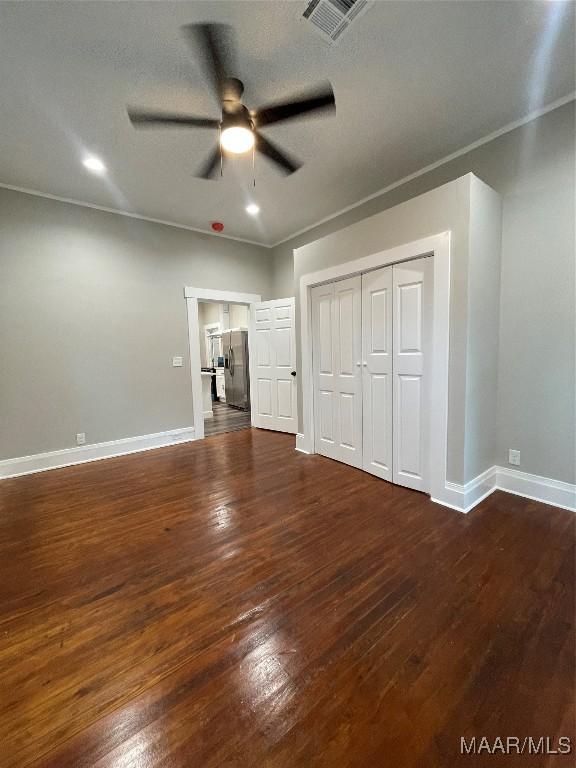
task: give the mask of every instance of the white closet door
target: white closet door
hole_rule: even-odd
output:
[[[360,468],[362,464],[361,299],[361,278],[358,276],[312,289],[315,447],[315,452]]]
[[[379,477],[389,481],[393,480],[393,446],[392,395],[393,389],[392,318],[393,292],[392,288],[393,268],[390,266],[362,275],[363,408],[363,469]]]
[[[432,283],[433,257],[428,257],[393,266],[393,287],[394,291],[393,312],[394,435],[393,482],[420,491],[429,491],[428,462],[428,438],[427,429],[429,377],[428,373],[430,349],[429,336],[432,320]]]
[[[251,405],[253,426],[263,428],[292,433],[297,433],[297,392],[295,375],[295,348],[294,297],[286,298],[251,304],[254,335],[255,360],[251,362]]]

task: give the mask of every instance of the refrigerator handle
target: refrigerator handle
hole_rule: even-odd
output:
[[[231,376],[235,375],[234,374],[234,355],[232,347],[230,347],[229,352],[229,361],[230,359],[229,367]]]

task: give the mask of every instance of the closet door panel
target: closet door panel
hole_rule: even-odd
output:
[[[334,326],[337,332],[335,336],[337,375],[337,384],[339,395],[339,405],[337,419],[339,459],[357,467],[362,467],[362,387],[361,366],[356,364],[361,361],[362,340],[361,335],[361,276],[356,276],[334,283],[335,301],[335,316]]]
[[[392,397],[391,376],[387,374],[379,375],[368,376],[366,386],[368,390],[365,396],[366,408],[371,414],[370,426],[365,433],[365,469],[387,480],[392,480],[392,430],[391,409]]]
[[[320,443],[328,443],[332,446],[335,442],[334,427],[334,403],[333,405],[334,396],[332,392],[323,390],[319,390],[319,413],[320,417],[319,426],[319,433]]]
[[[391,482],[393,461],[392,384],[393,351],[392,316],[393,297],[392,282],[392,266],[362,275],[362,334],[363,348],[362,352],[363,388],[363,469]]]
[[[414,478],[422,478],[423,474],[421,450],[422,416],[422,378],[418,376],[398,375],[397,380],[397,398],[398,420],[396,462],[396,474],[410,476]]]
[[[334,294],[333,287],[321,287],[324,289],[318,291],[317,317],[318,339],[318,359],[319,371],[321,375],[333,375],[333,331],[332,327]]]
[[[362,466],[362,424],[361,369],[357,364],[361,351],[361,313],[360,276],[313,288],[312,293],[314,383],[315,450],[319,453],[355,466]]]
[[[339,367],[339,374],[343,377],[347,376],[352,377],[355,375],[355,351],[357,352],[354,335],[357,330],[354,316],[355,294],[354,287],[343,287],[335,286],[336,293],[338,334],[336,338]]]
[[[333,326],[334,314],[334,289],[332,284],[317,287],[312,289],[313,346],[313,358],[314,372],[313,376],[314,394],[315,450],[320,454],[332,456],[336,440],[334,397],[336,390],[336,379],[334,369],[334,330]]]
[[[422,346],[423,282],[419,281],[405,284],[399,283],[397,293],[399,304],[399,308],[397,320],[399,324],[398,341],[397,351],[399,355],[407,355],[418,360],[423,353]],[[413,279],[417,277],[410,270],[410,275],[407,279]],[[397,275],[401,268],[396,268]],[[409,272],[405,268],[403,272]]]
[[[355,417],[355,397],[353,393],[340,393],[339,406],[340,440],[341,447],[354,450],[357,444],[357,427]]]
[[[432,277],[433,263],[432,258],[424,258],[393,266],[393,280],[394,298],[393,302],[394,346],[393,372],[394,376],[393,408],[394,412],[394,464],[393,479],[395,483],[421,491],[428,491],[428,405],[429,331],[432,320]]]

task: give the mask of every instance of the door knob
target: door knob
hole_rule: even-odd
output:
[[[296,377],[297,373],[296,375],[296,371],[291,371],[291,376]]]
[[[357,367],[360,367],[362,365],[361,361],[357,361],[356,364]]]

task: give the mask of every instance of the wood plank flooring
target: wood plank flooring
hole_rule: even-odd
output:
[[[449,768],[453,766],[571,766],[570,756],[460,756],[460,737],[574,736],[574,514],[497,491],[467,516],[436,505],[419,493],[396,487],[334,461],[294,452],[294,437],[251,429],[182,445],[0,482],[0,765],[4,768],[157,768],[273,767],[356,768]]]
[[[236,431],[243,429],[249,429],[251,426],[251,416],[250,411],[245,411],[229,406],[225,403],[213,402],[213,418],[204,420],[205,436],[209,436],[222,433]]]

